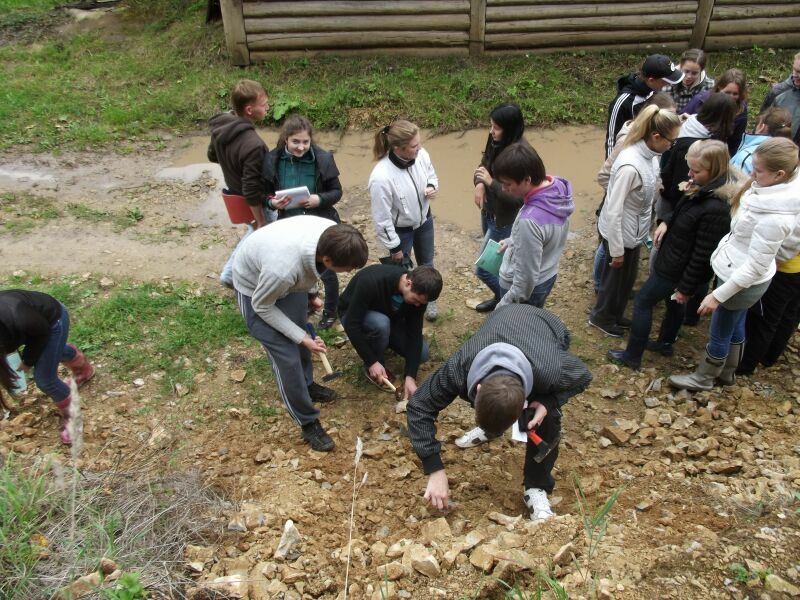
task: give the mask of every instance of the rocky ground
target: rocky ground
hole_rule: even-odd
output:
[[[244,374],[240,365],[258,350],[233,344],[209,357],[217,369],[197,376],[194,387],[164,401],[158,393],[162,372],[126,381],[104,373],[101,357],[98,375],[83,391],[86,423],[81,469],[100,472],[146,448],[159,455],[159,469],[199,469],[206,481],[229,500],[223,515],[208,526],[213,535],[187,541],[184,558],[190,598],[342,598],[346,578],[351,598],[502,598],[502,580],[530,592],[548,585],[535,574],[544,572],[576,598],[779,598],[800,596],[800,535],[797,494],[800,489],[800,443],[796,434],[800,409],[800,361],[797,336],[780,364],[732,386],[694,395],[670,390],[665,377],[692,367],[707,335],[707,321],[683,331],[673,358],[646,355],[646,368],[636,373],[606,363],[605,350],[619,345],[585,323],[593,296],[589,276],[595,236],[589,228],[575,233],[562,260],[559,280],[547,305],[571,327],[574,351],[589,364],[595,378],[589,390],[565,406],[564,432],[553,503],[559,516],[544,523],[529,522],[521,496],[522,447],[506,439],[473,450],[459,450],[451,441],[474,425],[468,404],[457,401],[441,416],[439,430],[455,505],[443,516],[422,501],[425,478],[405,433],[405,415],[396,411],[395,399],[364,382],[350,345],[332,348],[330,362],[345,375],[332,383],[341,398],[322,410],[322,419],[338,445],[330,456],[310,451],[280,406],[271,377]],[[108,220],[89,222],[77,212],[17,233],[2,232],[0,272],[6,276],[18,270],[46,276],[83,275],[113,288],[119,280],[187,280],[200,287],[216,289],[214,276],[238,234],[234,229],[192,217],[217,184],[209,174],[193,181],[158,180],[154,174],[170,161],[170,149],[123,157],[80,155],[5,158],[0,166],[2,191],[35,193],[64,206],[74,203],[122,214],[135,206],[145,217],[123,227]],[[437,225],[437,261],[446,278],[439,323],[425,326],[435,359],[421,371],[424,378],[482,322],[468,304],[486,296],[470,271],[478,241],[475,235],[440,221]],[[32,389],[0,427],[0,446],[31,458],[64,451],[57,446],[57,417],[43,397]],[[341,215],[365,232],[377,257],[364,188],[346,189]],[[582,518],[572,478],[580,481],[589,518],[619,489],[603,539]],[[363,439],[363,455],[354,466],[356,439]],[[266,405],[276,413],[256,419]]]

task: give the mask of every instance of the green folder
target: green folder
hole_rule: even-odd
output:
[[[503,253],[499,252],[500,248],[500,244],[493,240],[489,240],[481,254],[476,261],[475,265],[495,275],[499,275],[500,268],[503,258]]]

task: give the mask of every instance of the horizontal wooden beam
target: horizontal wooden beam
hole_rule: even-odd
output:
[[[554,4],[541,6],[487,7],[487,21],[534,20],[552,18],[586,17],[591,16],[659,15],[681,13],[695,13],[697,8],[697,2],[691,1],[682,1],[667,3],[654,2],[622,3],[606,3],[602,5],[584,4],[569,5]]]
[[[383,48],[406,47],[447,47],[468,46],[468,32],[415,31],[411,32],[394,32],[370,31],[368,32],[341,32],[297,34],[248,34],[247,39],[249,50],[297,50],[331,48]]]
[[[777,36],[773,33],[767,34],[761,34],[745,35],[737,34],[733,35],[707,36],[705,45],[707,50],[714,51],[732,48],[750,48],[754,46],[781,48],[795,48],[800,47],[800,32],[786,32]]]
[[[245,20],[246,33],[283,33],[349,31],[423,31],[427,29],[440,30],[468,31],[470,23],[469,16],[465,15],[414,15],[339,17],[327,17],[323,19],[316,17],[274,18],[249,18]]]
[[[597,30],[606,31],[619,30],[624,31],[639,27],[650,27],[654,29],[685,29],[695,16],[691,13],[665,16],[661,14],[636,16],[596,17],[561,19],[516,20],[508,21],[492,21],[487,24],[486,33],[502,33],[548,31],[562,31],[566,29],[572,31],[586,31]]]
[[[243,8],[245,17],[276,17],[374,15],[413,14],[469,14],[470,6],[469,0],[412,0],[388,2],[374,0],[334,0],[326,1],[314,0],[310,1],[298,0],[263,1],[245,2]]]
[[[577,4],[588,4],[605,5],[609,4],[608,0],[487,0],[488,6],[529,6]],[[630,3],[642,3],[642,0],[616,0],[615,3],[619,4]],[[748,0],[752,2],[754,0]]]
[[[261,62],[272,59],[288,59],[318,56],[386,56],[387,54],[396,55],[427,57],[468,56],[468,47],[455,48],[369,48],[347,49],[343,48],[335,49],[295,50],[251,51],[250,56],[251,62]]]
[[[785,17],[800,16],[800,2],[791,4],[781,5],[776,4],[756,5],[730,6],[724,7],[716,6],[713,13],[713,20],[744,19],[763,17]]]
[[[720,35],[739,34],[744,35],[753,34],[757,35],[769,33],[790,32],[800,32],[800,16],[796,17],[786,17],[778,19],[758,18],[743,20],[712,21],[709,26],[708,35]]]
[[[486,49],[485,55],[488,56],[498,57],[508,55],[549,54],[547,53],[584,51],[591,52],[603,52],[609,50],[606,43],[596,44],[583,43],[575,45],[517,49]],[[658,44],[642,43],[615,44],[614,49],[629,51],[640,51],[643,53],[667,53],[671,51],[682,50],[686,49],[686,44],[683,40],[678,42],[670,42]]]
[[[559,32],[543,32],[528,34],[487,34],[485,43],[486,49],[515,48],[532,48],[554,46],[569,47],[570,45],[577,46],[584,44],[595,45],[604,43],[614,47],[620,40],[620,32],[614,31],[580,32],[563,31]],[[691,32],[689,28],[677,31],[662,31],[655,35],[651,29],[625,31],[624,38],[627,42],[648,42],[688,41]]]

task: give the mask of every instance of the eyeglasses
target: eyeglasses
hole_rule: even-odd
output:
[[[672,147],[676,144],[677,140],[677,138],[673,139],[671,139],[665,136],[661,136],[663,139],[669,142],[670,142],[670,147]]]

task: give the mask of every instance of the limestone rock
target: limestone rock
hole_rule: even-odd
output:
[[[554,564],[561,566],[565,566],[571,562],[575,547],[571,542],[569,542],[561,547],[556,553],[552,559]]]
[[[487,552],[486,545],[480,545],[470,554],[470,563],[476,568],[484,572],[489,572],[494,565],[495,561],[493,554]]]
[[[407,575],[409,570],[400,562],[395,561],[376,567],[376,573],[381,580],[386,579],[390,581],[395,581]]]
[[[195,562],[208,563],[213,559],[214,553],[214,549],[210,547],[205,547],[193,545],[187,545],[184,551],[184,558],[189,562]]]
[[[800,597],[800,587],[794,585],[788,582],[777,575],[773,574],[770,574],[766,576],[764,583],[767,590],[786,594],[792,597]]]
[[[287,560],[299,554],[298,547],[301,541],[301,537],[291,518],[285,522],[283,533],[277,549],[274,554],[275,560]]]
[[[488,518],[493,521],[497,523],[505,526],[509,531],[513,530],[516,525],[521,521],[523,515],[519,515],[516,517],[511,517],[507,515],[500,513],[494,512],[488,513]]]
[[[385,555],[389,558],[398,558],[404,555],[405,550],[412,542],[408,539],[402,539],[392,544],[387,550]]]
[[[508,531],[504,531],[497,535],[496,542],[499,548],[504,549],[521,548],[525,543],[525,538],[518,534]]]
[[[95,572],[79,578],[59,592],[59,598],[66,600],[73,600],[87,595],[93,592],[101,585],[101,577],[99,573]]]
[[[413,569],[429,577],[435,577],[440,573],[440,569],[437,559],[421,544],[411,544],[406,549],[403,555],[402,563],[405,567]]]
[[[710,452],[710,451],[719,447],[719,442],[713,437],[708,437],[706,438],[700,438],[690,443],[686,449],[687,455],[692,458],[698,458],[704,456]]]
[[[476,529],[467,534],[464,539],[463,551],[468,551],[475,547],[486,539],[486,534],[480,530]]]
[[[731,474],[739,472],[742,468],[743,464],[741,460],[718,460],[711,462],[708,466],[710,472],[717,474]]]
[[[601,431],[601,435],[611,440],[615,445],[621,446],[627,443],[630,439],[630,435],[625,430],[620,427],[614,426],[605,426]]]
[[[245,380],[247,373],[244,369],[237,369],[239,370],[234,370],[230,372],[230,376],[231,380],[237,383],[241,383]]]
[[[444,517],[440,517],[431,521],[427,522],[422,526],[420,534],[420,541],[424,544],[428,544],[432,542],[439,542],[447,539],[452,536],[452,532],[448,522]]]
[[[249,587],[246,576],[239,574],[235,574],[216,578],[210,581],[203,582],[198,586],[187,591],[187,599],[192,600],[198,600],[208,598],[245,599],[249,598]]]
[[[254,460],[256,463],[261,464],[270,461],[272,457],[272,452],[269,446],[263,446],[258,452]]]

